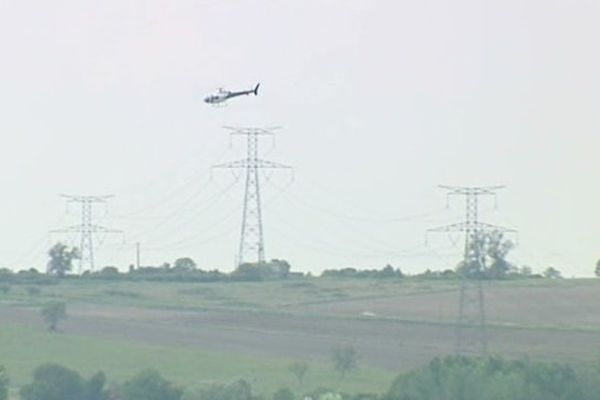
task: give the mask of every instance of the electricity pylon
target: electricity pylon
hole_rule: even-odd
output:
[[[470,187],[461,187],[440,185],[440,188],[448,190],[447,196],[461,195],[466,197],[466,208],[465,221],[427,230],[430,232],[465,232],[464,254],[463,265],[458,269],[460,285],[459,297],[459,307],[456,325],[456,353],[463,354],[468,348],[469,342],[475,342],[474,345],[478,346],[480,354],[486,354],[488,349],[488,340],[486,322],[485,298],[482,281],[485,255],[481,246],[481,241],[485,233],[494,231],[503,232],[516,232],[512,229],[486,223],[479,221],[479,196],[489,195],[496,196],[496,191],[504,188],[504,186]],[[474,330],[478,331],[473,335],[469,335]]]
[[[80,234],[80,244],[79,274],[86,270],[93,272],[95,271],[94,249],[94,235],[100,233],[106,234],[115,233],[124,233],[120,230],[107,228],[93,223],[93,203],[105,203],[108,199],[113,197],[112,195],[98,196],[62,195],[60,197],[66,198],[67,204],[76,203],[80,204],[81,210],[81,222],[80,224],[57,230],[51,231],[54,233],[76,233]]]
[[[232,131],[231,135],[245,136],[247,140],[247,153],[246,158],[213,166],[213,168],[244,169],[246,176],[240,241],[237,260],[238,265],[251,261],[264,262],[265,258],[264,233],[263,228],[259,171],[263,169],[292,169],[287,165],[281,164],[259,158],[259,140],[261,136],[273,136],[275,128],[244,128],[224,127]]]

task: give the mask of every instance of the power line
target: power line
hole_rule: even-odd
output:
[[[274,131],[279,128],[246,128],[224,127],[231,131],[231,136],[237,135],[246,137],[247,143],[247,154],[245,159],[214,165],[213,168],[230,169],[243,169],[246,175],[240,243],[238,254],[238,265],[252,259],[261,262],[265,261],[264,235],[262,214],[259,171],[265,169],[292,169],[287,165],[281,164],[259,158],[259,139],[263,136],[274,136]]]
[[[354,222],[363,222],[380,224],[383,223],[418,222],[432,222],[426,219],[440,214],[443,210],[443,208],[427,212],[416,213],[411,215],[388,217],[374,217],[363,215],[351,215],[340,212],[337,210],[321,206],[307,200],[305,196],[296,196],[291,193],[283,193],[293,201],[304,207],[318,212],[324,215],[338,219]],[[278,185],[273,185],[274,187],[279,189]]]
[[[192,209],[193,198],[186,202],[185,207],[179,210],[175,208],[170,214],[172,218],[164,221],[160,224],[154,224],[152,230],[144,230],[133,236],[137,238],[142,238],[145,243],[163,242],[165,238],[170,239],[174,233],[179,233],[185,228],[198,223],[198,217],[222,203],[222,199],[227,196],[229,192],[237,182],[236,180],[212,195],[207,201],[207,205],[203,207],[195,207],[192,213],[183,213],[188,209]],[[213,213],[212,216],[217,216],[217,224],[224,221],[222,217]],[[227,212],[226,216],[240,207],[236,206],[234,210]],[[206,230],[206,226],[201,227]],[[148,235],[143,233],[147,231]],[[199,232],[199,227],[196,231]]]
[[[493,196],[496,200],[496,192],[505,186],[467,187],[440,185],[440,188],[447,190],[447,203],[451,196],[465,196],[466,204],[465,221],[427,230],[430,232],[464,232],[465,236],[463,264],[459,270],[460,285],[459,298],[459,310],[457,319],[456,346],[456,352],[460,354],[467,350],[467,333],[472,331],[475,325],[478,331],[476,341],[481,353],[487,354],[488,342],[486,322],[485,300],[483,288],[483,253],[480,241],[481,235],[486,232],[496,231],[503,232],[516,232],[511,229],[479,221],[479,196]]]
[[[105,234],[118,233],[122,234],[123,231],[104,227],[93,223],[93,205],[99,203],[105,204],[107,200],[113,197],[112,195],[98,196],[62,195],[60,196],[67,200],[67,204],[76,203],[80,205],[81,211],[81,223],[76,225],[61,229],[50,231],[54,233],[80,233],[80,248],[79,271],[80,275],[84,270],[95,271],[94,249],[93,240],[94,235],[101,233]]]

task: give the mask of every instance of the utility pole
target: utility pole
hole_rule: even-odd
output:
[[[108,199],[113,197],[112,195],[98,196],[62,195],[60,196],[65,198],[68,204],[75,203],[79,204],[81,209],[81,223],[77,225],[72,226],[62,229],[51,231],[54,233],[76,233],[80,234],[80,246],[79,274],[86,270],[95,272],[94,247],[93,239],[95,234],[102,233],[106,234],[115,233],[122,233],[122,231],[108,228],[94,224],[93,221],[93,205],[96,203],[105,203]]]
[[[140,266],[140,242],[136,242],[136,269],[139,270]]]
[[[224,127],[231,131],[231,136],[245,136],[247,141],[247,153],[246,158],[213,166],[212,168],[241,169],[245,170],[245,187],[240,241],[238,255],[238,265],[248,261],[265,262],[265,255],[264,238],[259,173],[261,169],[292,169],[287,165],[281,164],[259,158],[259,141],[261,136],[274,136],[274,131],[278,128],[244,128]]]
[[[430,232],[465,232],[465,237],[463,265],[458,269],[460,282],[459,297],[459,307],[456,328],[456,354],[464,354],[470,341],[479,346],[479,352],[486,355],[488,348],[488,340],[486,324],[485,299],[482,280],[484,264],[480,240],[485,233],[494,231],[507,232],[515,232],[514,230],[482,222],[479,219],[479,196],[496,196],[496,192],[505,186],[469,187],[461,187],[440,185],[440,188],[447,190],[447,202],[450,196],[456,195],[465,196],[466,204],[465,221],[427,230]],[[474,329],[478,331],[472,336]]]

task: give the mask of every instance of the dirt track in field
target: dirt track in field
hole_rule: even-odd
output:
[[[496,286],[486,281],[485,297],[487,320],[493,323],[535,327],[578,328],[586,328],[600,330],[600,313],[597,306],[600,301],[600,288],[596,285],[521,287]],[[349,300],[320,304],[292,307],[291,311],[331,315],[358,316],[365,312],[374,313],[379,317],[409,320],[423,320],[439,322],[452,322],[456,320],[458,309],[458,295],[455,289],[446,291],[411,294],[390,298],[363,300]]]
[[[423,295],[386,300],[378,306],[377,300],[357,304],[351,301],[299,308],[296,315],[240,312],[242,311],[171,311],[141,308],[78,304],[69,305],[69,318],[61,327],[67,333],[89,336],[104,336],[134,341],[140,343],[187,347],[210,351],[238,352],[256,356],[316,359],[328,360],[332,349],[343,344],[352,344],[357,350],[362,362],[377,367],[399,370],[422,365],[434,356],[453,353],[456,331],[454,325],[435,322],[437,314],[440,322],[455,312],[455,293],[442,293],[435,295]],[[600,345],[600,332],[572,331],[557,329],[521,329],[490,326],[488,330],[490,352],[515,356],[529,355],[536,358],[553,359],[589,359],[597,356]],[[38,310],[0,306],[0,321],[15,321],[43,330]],[[374,312],[407,319],[427,305],[432,322],[423,323],[369,318],[356,318],[359,310]],[[327,311],[334,311],[339,315],[346,313],[348,317],[326,317]],[[529,320],[543,319],[543,315],[529,315]],[[490,314],[503,313],[492,307]],[[525,299],[520,303],[524,305],[532,303]],[[322,316],[307,316],[304,312]],[[489,298],[500,295],[492,293]],[[476,336],[467,335],[467,340]]]

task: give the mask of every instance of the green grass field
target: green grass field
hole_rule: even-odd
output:
[[[14,285],[8,294],[0,294],[0,312],[3,308],[10,317],[0,322],[0,364],[7,368],[11,377],[13,399],[19,387],[28,382],[34,367],[46,362],[55,362],[76,370],[87,376],[102,369],[112,382],[122,382],[143,368],[155,368],[180,385],[192,389],[214,382],[228,383],[241,378],[248,380],[258,393],[269,394],[281,387],[288,387],[300,394],[322,386],[348,392],[384,392],[398,372],[423,364],[436,355],[451,350],[453,326],[456,317],[457,283],[450,281],[422,281],[409,279],[392,281],[315,279],[260,283],[179,283],[80,281],[68,280],[56,285],[40,286],[40,293],[29,293],[28,286]],[[486,283],[486,296],[491,335],[497,337],[493,352],[530,356],[563,359],[582,359],[600,354],[600,312],[596,311],[600,296],[600,280],[536,280]],[[240,316],[238,337],[251,335],[260,338],[263,322],[265,338],[281,338],[280,348],[294,347],[294,333],[311,338],[316,346],[308,356],[310,368],[302,388],[287,368],[296,358],[282,352],[251,352],[237,346],[229,349],[226,343],[213,351],[208,343],[180,340],[204,330],[202,323],[194,324],[195,315],[204,316],[208,309],[212,318]],[[373,353],[359,360],[359,368],[342,380],[331,366],[329,355],[336,336],[347,327],[358,327],[361,332],[348,332],[354,341],[368,351],[373,345]],[[51,300],[66,301],[71,316],[59,334],[46,332],[37,315],[40,305]],[[139,317],[149,333],[156,327],[167,330],[151,340],[143,340],[144,331],[130,332],[129,319]],[[115,330],[108,334],[93,331],[103,326],[101,322],[83,328],[98,316],[111,323]],[[385,368],[394,358],[404,357],[401,364],[406,368]],[[303,320],[317,325],[316,330],[302,331]],[[388,341],[391,347],[388,359],[385,351]],[[224,325],[228,334],[236,326]],[[214,338],[220,337],[218,321]],[[318,328],[323,320],[323,338]],[[441,334],[444,326],[449,334]]]
[[[31,296],[27,294],[28,286],[15,286],[8,295],[1,296],[5,302],[11,300],[20,304],[27,304],[50,298],[59,298],[67,300],[103,304],[123,304],[148,307],[185,309],[216,308],[279,310],[291,305],[322,303],[341,300],[388,296],[396,296],[399,292],[408,293],[428,290],[428,285],[398,281],[387,282],[383,281],[354,281],[321,280],[317,281],[207,283],[182,283],[87,281],[66,281],[58,285],[41,286],[41,296]],[[436,289],[443,289],[442,284],[436,284]]]
[[[320,387],[327,387],[349,392],[378,392],[389,385],[394,375],[388,371],[372,368],[360,368],[343,379],[327,364],[311,362],[303,387],[299,387],[295,377],[287,370],[293,359],[252,357],[233,352],[209,352],[191,349],[187,347],[148,345],[125,340],[79,336],[66,333],[52,333],[41,330],[35,330],[16,324],[0,326],[0,362],[9,371],[13,395],[20,386],[30,381],[32,372],[35,366],[48,362],[58,363],[88,376],[100,370],[105,372],[112,382],[121,382],[131,377],[138,371],[145,368],[155,368],[176,383],[190,389],[217,382],[226,383],[245,378],[258,393],[269,394],[281,387],[288,387],[300,393]]]

